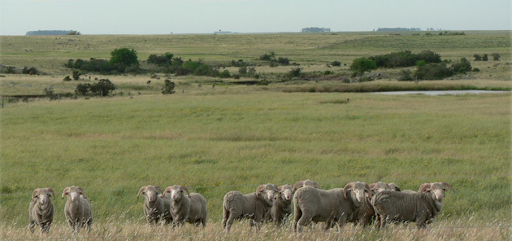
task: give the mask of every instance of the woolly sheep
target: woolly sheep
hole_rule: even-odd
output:
[[[370,193],[368,184],[361,182],[352,182],[347,184],[344,188],[337,188],[329,190],[323,190],[310,186],[306,186],[298,189],[294,195],[293,199],[294,207],[294,230],[300,232],[303,226],[308,225],[311,221],[315,222],[325,222],[324,228],[327,230],[332,227],[335,222],[340,230],[348,221],[355,220],[361,206],[365,199],[366,193]]]
[[[397,221],[404,222],[409,221],[416,222],[418,229],[426,228],[426,225],[433,222],[435,218],[442,208],[443,199],[445,195],[446,186],[455,192],[452,186],[445,182],[436,182],[434,183],[425,183],[420,186],[418,193],[408,193],[388,191],[384,191],[375,195],[372,199],[372,203],[378,216],[380,216],[380,227],[384,228],[387,222]]]
[[[159,194],[162,193],[160,187],[156,186],[148,185],[149,186],[144,186],[139,189],[138,193],[137,198],[142,194],[145,198],[144,207],[144,212],[146,219],[149,224],[158,224],[160,221],[168,225],[172,220],[170,213],[170,207],[165,206],[166,202],[170,206],[170,197],[160,197]]]
[[[235,219],[241,219],[245,218],[250,219],[250,227],[256,225],[258,230],[260,229],[262,223],[273,205],[273,201],[274,195],[277,190],[275,184],[268,184],[264,185],[260,185],[255,192],[244,195],[237,191],[230,191],[224,196],[223,207],[223,219],[222,223],[224,228],[229,231]]]
[[[273,201],[273,205],[271,209],[271,218],[278,226],[282,225],[284,219],[291,215],[292,211],[291,205],[293,197],[293,187],[287,184],[286,185],[282,185],[278,187]]]
[[[310,186],[314,187],[318,189],[321,189],[320,185],[317,182],[307,179],[305,180],[299,181],[294,185],[292,190],[294,194],[299,188],[306,186]]]
[[[207,207],[206,199],[201,194],[195,193],[189,193],[188,189],[184,186],[174,185],[166,188],[162,196],[168,193],[170,194],[170,211],[172,216],[173,222],[173,226],[183,226],[185,221],[186,222],[193,224],[196,226],[202,225],[205,228],[207,219],[207,214],[206,205]],[[182,192],[184,191],[188,194],[186,195]]]
[[[51,197],[55,198],[55,192],[50,188],[36,188],[33,192],[31,201],[29,207],[29,230],[33,233],[36,225],[40,226],[41,232],[44,233],[49,233],[53,221],[54,213],[54,206]]]
[[[80,187],[73,186],[64,188],[62,195],[62,199],[67,195],[67,200],[64,209],[65,216],[69,224],[74,232],[79,232],[80,227],[87,227],[88,231],[90,232],[93,220],[91,203],[88,197],[84,193],[83,189]]]

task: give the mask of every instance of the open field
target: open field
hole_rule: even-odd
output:
[[[18,66],[34,66],[49,74],[36,76],[6,74],[0,78],[0,94],[5,95],[41,95],[46,87],[53,86],[56,93],[73,92],[77,83],[91,83],[87,80],[65,82],[61,79],[72,72],[61,65],[69,58],[108,58],[113,48],[134,47],[142,61],[150,54],[170,52],[179,57],[222,63],[239,59],[256,63],[256,70],[265,78],[276,80],[293,67],[270,67],[255,59],[270,51],[301,64],[305,72],[333,71],[339,77],[350,73],[347,66],[328,68],[326,64],[336,59],[349,65],[354,58],[403,50],[421,51],[429,49],[441,54],[443,59],[455,60],[465,57],[473,61],[472,54],[501,53],[501,61],[470,62],[481,71],[441,81],[402,82],[395,80],[400,69],[376,69],[387,78],[370,82],[346,84],[335,78],[274,82],[266,86],[245,86],[232,83],[240,80],[195,76],[171,77],[176,84],[176,94],[167,96],[161,94],[164,76],[148,85],[149,75],[90,76],[109,79],[117,86],[116,97],[52,101],[41,99],[8,103],[0,112],[0,238],[38,238],[28,232],[28,205],[32,191],[37,187],[53,187],[58,197],[66,186],[81,185],[92,201],[95,223],[89,238],[150,240],[155,238],[256,240],[261,239],[287,239],[454,240],[510,240],[512,220],[511,171],[511,93],[452,96],[384,96],[365,93],[332,93],[411,89],[495,89],[510,90],[512,81],[510,31],[470,31],[464,36],[417,36],[407,33],[400,36],[376,33],[218,35],[100,36],[0,36],[1,64]],[[222,233],[220,225],[223,195],[230,190],[252,193],[262,183],[291,184],[307,178],[317,181],[326,189],[340,187],[353,180],[395,182],[403,189],[416,189],[424,182],[444,181],[450,183],[457,193],[447,192],[442,212],[430,230],[416,232],[413,225],[392,227],[385,232],[355,230],[350,226],[340,233],[308,232],[298,237],[288,230],[275,230],[272,225],[265,225],[261,233],[250,233],[247,223],[237,224],[232,234]],[[149,184],[164,187],[178,183],[204,195],[208,201],[209,226],[203,231],[196,232],[190,225],[178,232],[166,227],[151,228],[145,225],[142,208],[144,200],[135,198],[140,187]],[[49,238],[70,238],[62,212],[65,201],[57,197],[55,204],[55,226]],[[233,73],[238,68],[226,68]]]

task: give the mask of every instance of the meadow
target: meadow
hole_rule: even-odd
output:
[[[2,64],[21,66],[37,63],[50,74],[38,76],[7,75],[1,79],[2,94],[40,94],[45,87],[52,85],[59,92],[72,92],[77,82],[62,82],[66,70],[59,66],[69,58],[108,57],[109,51],[117,47],[133,47],[138,51],[140,60],[151,53],[171,52],[181,56],[222,62],[240,58],[254,59],[268,51],[275,51],[314,71],[323,71],[327,62],[335,60],[347,62],[356,57],[407,48],[416,51],[430,49],[454,60],[484,52],[499,52],[503,59],[499,62],[471,63],[483,70],[470,78],[414,83],[399,82],[392,78],[358,84],[345,84],[334,81],[300,81],[259,86],[218,85],[214,88],[198,83],[210,83],[207,77],[170,77],[177,82],[176,95],[161,96],[161,83],[147,84],[148,76],[108,76],[123,92],[132,94],[123,96],[53,101],[42,99],[25,102],[9,103],[1,110],[0,215],[0,238],[39,238],[28,231],[28,205],[32,191],[38,187],[53,187],[58,197],[65,187],[73,185],[81,186],[92,201],[96,226],[91,234],[80,234],[85,239],[152,239],[156,237],[190,239],[298,239],[474,240],[511,240],[511,202],[510,190],[511,94],[427,96],[422,95],[386,96],[363,93],[302,93],[301,88],[353,88],[366,85],[381,87],[412,88],[417,85],[457,88],[461,86],[476,86],[483,89],[510,88],[510,37],[508,32],[471,32],[464,36],[377,36],[373,33],[363,33],[259,35],[94,36],[30,37],[0,37]],[[383,233],[373,230],[363,231],[350,226],[340,233],[312,231],[296,236],[290,231],[267,225],[257,234],[250,231],[246,222],[236,224],[233,234],[222,233],[220,225],[223,195],[229,191],[253,192],[262,183],[291,184],[306,178],[317,181],[326,189],[340,187],[351,181],[395,182],[403,189],[416,189],[424,182],[446,181],[455,188],[456,193],[448,192],[444,201],[443,212],[427,231],[416,231],[414,225],[393,227]],[[145,185],[170,186],[178,183],[204,195],[208,202],[209,227],[197,232],[191,226],[175,232],[168,227],[148,227],[143,216],[143,198],[136,199],[138,189]],[[65,201],[57,197],[54,201],[56,210],[55,223],[50,238],[72,238],[62,212]],[[79,45],[54,51],[52,43],[70,38],[80,39]],[[286,71],[286,67],[257,66],[272,73]],[[403,38],[404,44],[396,47],[397,38]],[[375,70],[392,74],[399,70]],[[347,71],[345,66],[336,71]]]

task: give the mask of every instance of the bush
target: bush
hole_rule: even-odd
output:
[[[482,57],[482,61],[488,61],[488,55],[486,54],[485,53]]]
[[[29,67],[24,67],[22,70],[22,74],[39,74],[39,70],[38,72],[37,68],[33,67],[27,68]]]
[[[241,66],[243,67],[240,67],[238,72],[239,72],[240,75],[244,75],[247,74],[247,67],[245,66]]]
[[[67,76],[62,80],[65,81],[71,81],[72,79],[68,76]]]
[[[290,62],[288,58],[279,57],[277,60],[278,63],[282,65],[286,66],[290,64]]]
[[[173,90],[175,87],[175,83],[173,82],[169,79],[165,79],[164,84],[162,91],[162,94],[166,95],[167,94],[173,94],[176,92]]]
[[[46,97],[48,97],[50,100],[54,100],[58,98],[58,94],[57,96],[54,92],[54,90],[53,86],[51,86],[49,87],[44,89],[43,93],[44,93]]]
[[[230,72],[227,70],[225,70],[221,72],[218,74],[218,77],[223,78],[227,78],[231,77]]]
[[[493,53],[492,56],[493,56],[493,60],[495,61],[499,61],[500,57],[500,54],[496,53]]]
[[[81,74],[78,70],[74,70],[72,73],[73,79],[75,80],[79,80]]]
[[[399,81],[412,81],[414,80],[412,76],[412,72],[409,70],[401,70],[398,78]],[[421,66],[423,66],[422,64]]]
[[[89,95],[98,96],[108,96],[112,91],[116,89],[115,85],[111,83],[109,79],[100,79],[97,83],[90,85],[92,84],[78,84],[75,89],[75,94],[78,95],[85,96]]]
[[[334,61],[330,64],[333,66],[340,67],[341,66],[341,62],[337,61]]]
[[[115,50],[111,52],[111,57],[109,62],[114,65],[120,65],[125,67],[133,65],[139,66],[139,63],[137,53],[134,49],[129,50],[128,48],[121,48],[119,49],[113,49]]]
[[[475,68],[471,71],[476,72],[480,72],[480,69],[479,68]]]
[[[275,53],[273,52],[268,53],[270,54],[265,54],[259,57],[261,58],[258,59],[266,61],[270,61],[274,59],[275,59]]]
[[[297,77],[303,77],[303,71],[302,73],[303,68],[298,67],[296,68],[292,68],[286,75],[287,78],[290,79]]]
[[[147,61],[148,63],[155,64],[159,66],[168,66],[172,65],[172,60],[175,54],[169,53],[168,52],[162,55],[151,54],[148,58]]]
[[[474,61],[481,61],[482,59],[482,57],[478,54],[474,54],[474,59],[475,57]]]
[[[453,64],[452,64],[451,68],[454,73],[465,73],[472,70],[472,67],[469,61],[465,58],[461,58],[461,60],[460,61]]]
[[[446,63],[431,63],[418,67],[414,75],[418,80],[439,80],[453,75],[453,71],[448,68],[447,69]]]
[[[391,53],[389,54],[373,56],[369,59],[375,61],[377,67],[393,68],[402,67],[408,67],[416,65],[418,61],[422,60],[426,63],[437,63],[441,62],[441,56],[438,54],[429,50],[421,52],[417,54],[414,54],[410,51],[404,51]]]
[[[373,70],[377,68],[377,67],[376,63],[372,60],[364,57],[360,58],[358,58],[354,60],[350,67],[350,69],[359,74],[362,75],[364,72]]]

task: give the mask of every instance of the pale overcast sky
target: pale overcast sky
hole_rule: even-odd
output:
[[[327,27],[334,31],[371,31],[380,27],[399,27],[440,28],[448,30],[511,30],[511,0],[349,0],[137,0],[0,0],[0,35],[24,35],[27,31],[40,30],[77,30],[84,34],[157,34],[182,33],[212,33],[219,30],[244,33],[257,32],[298,32],[305,27]]]

